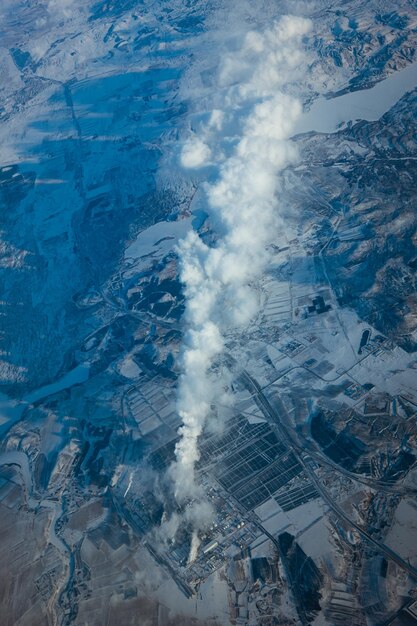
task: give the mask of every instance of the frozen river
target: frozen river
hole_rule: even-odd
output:
[[[321,96],[313,103],[310,109],[299,120],[296,126],[294,135],[313,131],[323,133],[332,133],[337,131],[340,126],[352,121],[362,120],[375,121],[381,118],[403,95],[417,87],[417,61],[402,70],[395,72],[385,79],[368,89],[353,92],[329,99]]]

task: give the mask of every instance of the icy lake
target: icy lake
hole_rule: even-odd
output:
[[[389,77],[370,88],[349,93],[330,99],[321,96],[313,103],[311,108],[297,121],[294,135],[313,131],[323,133],[333,133],[346,123],[359,120],[376,121],[383,115],[403,96],[417,86],[417,61],[402,70],[393,73]]]

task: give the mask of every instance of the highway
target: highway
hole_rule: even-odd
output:
[[[255,400],[269,422],[276,430],[280,436],[292,450],[297,459],[323,499],[331,509],[345,524],[354,529],[370,544],[381,554],[392,561],[417,581],[417,569],[390,548],[372,537],[368,532],[349,518],[343,510],[333,499],[324,487],[317,477],[311,466],[313,462],[312,458],[305,452],[301,451],[299,447],[283,422],[277,411],[273,408],[268,400],[263,393],[261,388],[257,382],[252,378],[248,372],[244,371],[240,376],[241,380],[246,387],[253,395]],[[279,409],[283,413],[287,411],[281,402]]]

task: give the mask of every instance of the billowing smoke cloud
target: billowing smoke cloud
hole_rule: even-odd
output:
[[[310,31],[310,21],[297,17],[284,17],[264,33],[250,32],[246,34],[240,50],[224,60],[219,76],[215,109],[197,124],[198,130],[187,139],[182,150],[182,165],[186,168],[207,168],[208,177],[216,169],[215,181],[206,184],[205,192],[212,220],[220,236],[214,246],[209,246],[193,231],[179,245],[180,276],[185,288],[187,333],[184,340],[178,398],[178,411],[183,423],[179,431],[181,437],[176,447],[176,461],[172,467],[178,501],[183,502],[200,495],[195,479],[195,464],[199,458],[198,441],[209,416],[216,392],[209,369],[224,350],[224,334],[231,328],[246,327],[258,310],[257,293],[251,286],[262,274],[268,263],[268,244],[273,240],[280,221],[279,189],[280,185],[279,173],[296,158],[296,150],[290,139],[295,122],[302,112],[301,104],[292,94],[294,84],[305,76],[306,59],[302,49],[302,38]]]
[[[64,18],[68,18],[71,17],[73,11],[76,3],[72,0],[49,0],[47,3],[47,8],[50,14],[54,15],[58,15]]]

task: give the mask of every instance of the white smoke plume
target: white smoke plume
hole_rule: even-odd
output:
[[[65,19],[71,17],[76,8],[77,3],[73,0],[49,0],[47,3],[47,9],[50,14]]]
[[[246,326],[259,309],[256,293],[250,285],[260,277],[268,263],[268,245],[273,240],[280,221],[279,187],[281,171],[296,159],[296,150],[290,139],[295,122],[302,112],[302,105],[292,94],[292,87],[306,75],[306,56],[302,48],[302,39],[310,31],[310,22],[303,18],[286,16],[263,33],[247,32],[240,50],[225,59],[219,75],[215,108],[211,113],[203,115],[197,131],[188,138],[182,149],[182,165],[186,168],[207,168],[208,175],[216,170],[214,182],[206,184],[205,191],[211,218],[221,236],[211,248],[193,231],[179,245],[180,277],[185,287],[187,332],[184,340],[178,398],[178,411],[183,423],[179,430],[180,439],[176,447],[176,461],[172,467],[177,501],[182,502],[200,496],[195,479],[195,465],[199,458],[198,440],[210,415],[216,392],[209,371],[214,361],[224,350],[224,336],[228,329]]]

